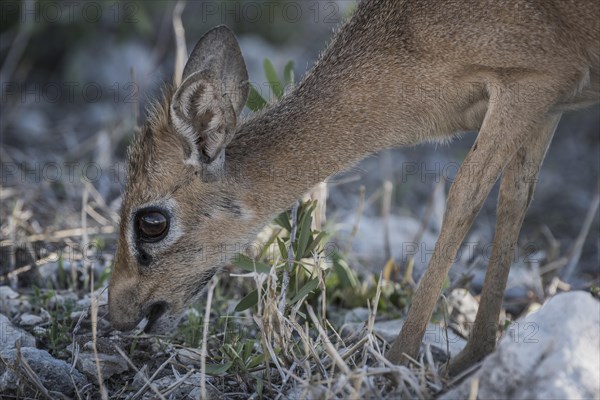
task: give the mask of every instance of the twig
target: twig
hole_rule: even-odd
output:
[[[328,188],[326,182],[322,182],[315,186],[315,187],[311,193],[311,198],[317,200],[317,206],[314,213],[313,225],[313,229],[321,230],[323,225],[326,220],[326,209],[328,193]]]
[[[51,397],[48,389],[44,386],[39,377],[31,367],[23,356],[21,352],[21,348],[18,344],[16,349],[17,353],[17,357],[15,363],[14,368],[11,367],[18,375],[24,374],[27,378],[27,382],[33,385],[42,395],[51,400],[52,400],[52,395]],[[10,367],[6,362],[2,360],[6,365]],[[22,369],[18,367],[21,365]]]
[[[392,259],[390,237],[390,232],[389,221],[391,205],[391,199],[393,186],[392,181],[386,180],[383,185],[382,212],[384,235],[384,254],[386,262]]]
[[[34,0],[26,0],[21,3],[19,20],[20,22],[19,29],[14,41],[10,47],[6,56],[0,72],[0,85],[2,92],[2,98],[4,99],[4,93],[7,86],[6,83],[12,79],[14,72],[18,65],[22,55],[27,46],[34,27],[34,17],[26,14],[35,9],[36,1]]]
[[[140,114],[139,95],[139,86],[137,83],[135,68],[131,66],[130,71],[131,82],[133,86],[133,91],[132,96],[134,100],[132,105],[133,109],[134,128],[139,130],[139,118]]]
[[[181,84],[187,50],[185,38],[185,29],[184,29],[181,17],[183,11],[185,7],[185,0],[178,0],[173,11],[172,23],[175,36],[176,51],[175,64],[175,69],[173,78],[173,82],[176,87]]]
[[[289,283],[289,275],[290,271],[293,267],[294,259],[293,245],[294,245],[297,228],[297,215],[299,204],[297,200],[293,205],[291,210],[292,226],[292,230],[290,233],[290,243],[288,249],[287,261],[286,265],[283,269],[281,296],[279,306],[279,312],[283,315],[285,310],[287,290]]]
[[[100,208],[102,208],[110,217],[113,222],[117,222],[119,218],[117,214],[112,211],[101,194],[98,191],[90,182],[84,181],[84,183],[89,193]],[[100,224],[103,225],[109,225],[108,224]]]
[[[479,379],[478,377],[474,377],[471,382],[470,385],[469,397],[467,398],[470,400],[477,400],[477,397],[479,389]]]
[[[580,259],[583,246],[589,232],[591,226],[600,204],[600,181],[591,204],[589,208],[579,234],[569,253],[568,258],[569,260],[562,274],[562,281],[568,281],[575,270],[575,268]]]
[[[164,367],[170,363],[175,356],[174,352],[167,360],[161,364],[150,378],[146,380],[145,384],[131,397],[131,400],[135,400],[137,399],[146,392],[149,387],[149,383],[153,381],[157,376],[164,368]]]
[[[120,347],[116,345],[113,345],[115,349],[123,358],[134,371],[139,372],[139,370],[133,363]],[[165,398],[156,387],[155,385],[146,378],[144,374],[140,374],[140,375],[145,381],[153,392],[162,400],[166,400]]]
[[[16,238],[16,219],[22,207],[23,203],[21,199],[18,199],[13,209],[12,215],[9,218],[9,231],[10,245],[15,246]],[[15,247],[11,253],[10,258],[9,271],[14,272],[13,270],[16,266],[16,256],[17,252]],[[17,284],[17,280],[18,274],[11,276],[9,272],[9,278],[12,278],[10,283],[13,288],[16,288]]]
[[[349,253],[351,249],[353,241],[357,234],[365,204],[365,186],[361,185],[359,188],[359,199],[358,205],[356,209],[355,216],[355,221],[351,231],[350,236],[347,242],[346,246],[345,253]]]
[[[51,253],[46,257],[38,260],[33,264],[29,264],[14,270],[6,274],[0,276],[0,283],[6,280],[11,280],[17,276],[23,273],[30,271],[34,266],[39,267],[59,258],[57,253]]]
[[[204,321],[203,326],[203,334],[201,352],[201,389],[202,399],[207,399],[206,382],[206,362],[207,348],[208,332],[210,317],[210,312],[212,304],[213,293],[217,283],[217,278],[216,276],[211,279],[208,289],[206,308]]]
[[[325,349],[340,370],[346,375],[350,375],[351,371],[335,348],[332,344],[323,328],[320,323],[311,306],[307,304],[307,310],[310,317],[317,329],[322,340]]]
[[[104,217],[99,213],[89,204],[87,204],[85,208],[86,213],[91,217],[97,222],[103,226],[108,224],[112,222],[110,221]]]
[[[30,242],[43,241],[59,241],[66,238],[73,237],[79,237],[85,234],[89,235],[106,234],[111,234],[115,233],[115,228],[111,225],[107,226],[86,228],[85,230],[82,228],[75,228],[60,230],[55,232],[51,235],[43,234],[36,234],[26,237],[26,240]],[[15,242],[10,241],[1,241],[0,246],[3,246],[11,244]]]
[[[94,355],[99,388],[102,400],[108,400],[108,395],[103,380],[97,348],[97,334],[98,312],[98,306],[96,296],[94,296],[94,263],[90,263],[85,257],[83,263],[83,271],[87,274],[89,265],[90,283],[91,315],[92,341],[92,348]],[[82,237],[84,247],[89,241],[87,233],[87,213],[89,193],[87,186],[84,186],[82,197],[81,222],[82,229],[85,233]],[[77,272],[76,263],[71,263],[72,283],[76,288],[77,278]]]
[[[383,279],[382,273],[380,273],[376,289],[376,292],[373,306],[369,313],[367,325],[367,331],[369,335],[373,335],[372,334],[374,328],[375,318],[377,313],[379,300],[380,300],[381,291]]]
[[[83,232],[81,245],[85,246],[89,244],[89,239],[87,231],[87,212],[86,210],[88,202],[89,194],[87,187],[84,186],[82,197],[81,220],[81,228]],[[77,263],[73,262],[70,264],[71,270],[71,282],[74,288],[77,286]],[[88,268],[88,260],[84,258],[83,263],[83,273],[86,274],[88,273],[87,266]]]
[[[190,369],[185,375],[181,377],[175,382],[165,389],[162,393],[165,397],[166,396],[168,395],[176,389],[183,384],[184,381],[196,371],[194,369]],[[205,385],[205,379],[202,379],[202,385]],[[206,399],[206,396],[202,398]]]

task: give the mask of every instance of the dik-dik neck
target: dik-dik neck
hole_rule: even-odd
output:
[[[248,201],[261,217],[265,217],[288,207],[312,187],[332,175],[343,170],[372,153],[390,146],[414,144],[416,136],[413,132],[419,129],[409,105],[404,111],[397,108],[397,101],[389,101],[386,96],[393,97],[389,87],[385,91],[383,82],[369,81],[369,76],[361,76],[361,86],[357,85],[352,77],[340,75],[319,79],[313,74],[308,77],[299,88],[281,101],[242,125],[227,150],[226,162],[242,180],[239,185],[246,190]]]

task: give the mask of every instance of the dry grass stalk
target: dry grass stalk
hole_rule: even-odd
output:
[[[89,267],[90,280],[91,317],[92,337],[92,347],[95,360],[97,377],[100,393],[102,400],[108,400],[108,393],[104,384],[97,348],[97,335],[98,313],[98,304],[96,296],[94,294],[94,265],[84,258],[83,265],[84,275]],[[87,210],[89,193],[86,186],[84,188],[82,197],[81,226],[84,233],[82,237],[83,246],[90,242],[87,233]],[[71,263],[72,284],[76,285],[77,279],[77,272],[76,263]]]
[[[293,245],[295,241],[296,234],[297,228],[297,217],[299,202],[295,201],[291,209],[291,223],[292,229],[290,233],[290,243],[288,249],[287,259],[287,263],[283,270],[282,284],[281,289],[281,296],[279,304],[279,311],[282,315],[285,309],[286,301],[287,290],[289,283],[289,274],[294,265],[294,258]]]
[[[185,7],[185,0],[178,0],[173,11],[172,23],[175,36],[176,50],[175,65],[175,69],[173,78],[173,82],[176,87],[180,85],[181,83],[183,72],[187,55],[187,49],[185,37],[185,30],[182,21],[181,16]]]
[[[131,368],[137,373],[141,372],[140,371],[131,360],[119,346],[114,345],[115,350],[119,353]],[[160,400],[166,400],[165,398],[152,382],[143,374],[139,374],[151,390],[157,395]]]
[[[202,399],[208,399],[206,388],[206,364],[207,346],[209,325],[210,317],[210,313],[212,305],[213,294],[217,283],[217,278],[213,277],[210,282],[208,288],[208,292],[206,306],[205,317],[203,323],[203,331],[201,353],[201,393]]]

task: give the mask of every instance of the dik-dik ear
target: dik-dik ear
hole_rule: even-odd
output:
[[[206,33],[198,42],[193,50],[183,71],[182,82],[172,98],[170,114],[174,127],[189,143],[191,151],[186,162],[197,163],[216,167],[223,162],[224,149],[234,136],[237,117],[245,105],[249,90],[247,69],[238,43],[232,31],[225,26],[219,26]]]

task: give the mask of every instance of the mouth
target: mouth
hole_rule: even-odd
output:
[[[166,311],[168,307],[166,302],[162,301],[157,301],[159,302],[155,302],[148,306],[145,319],[147,319],[147,322],[143,329],[143,332],[147,333],[151,332],[155,324],[158,320]]]

